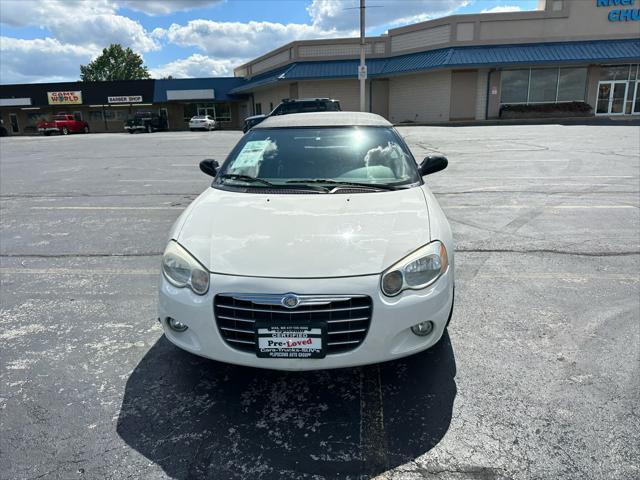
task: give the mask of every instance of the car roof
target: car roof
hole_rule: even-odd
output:
[[[360,112],[333,111],[331,112],[320,112],[300,113],[285,115],[272,116],[252,128],[255,129],[280,128],[311,127],[344,126],[366,126],[389,127],[393,125],[382,117],[376,114]]]
[[[338,102],[338,100],[332,99],[325,97],[310,97],[308,98],[304,98],[284,99],[283,98],[282,103],[286,103],[307,102]]]

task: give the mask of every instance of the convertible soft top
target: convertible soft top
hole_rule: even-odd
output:
[[[314,127],[337,126],[369,126],[390,127],[393,125],[382,117],[373,113],[357,112],[332,111],[330,112],[322,112],[302,113],[283,115],[271,116],[261,123],[253,127],[253,129],[283,128],[290,127]]]

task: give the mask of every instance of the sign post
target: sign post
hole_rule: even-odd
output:
[[[358,70],[358,76],[360,84],[360,111],[365,112],[365,90],[366,86],[367,70],[365,62],[365,0],[360,0],[360,62]]]

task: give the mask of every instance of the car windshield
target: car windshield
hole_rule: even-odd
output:
[[[410,185],[420,181],[415,161],[398,135],[392,128],[380,127],[325,127],[321,128],[290,128],[258,129],[250,131],[233,150],[221,170],[216,182],[220,184],[264,188],[269,186],[259,181],[248,181],[247,177],[264,180],[273,185],[320,185],[324,183],[328,186],[355,184],[374,187]]]
[[[284,103],[278,106],[271,115],[282,115],[296,113],[301,113],[325,111],[340,111],[339,104],[334,102],[320,101],[303,101],[301,102],[296,102]]]

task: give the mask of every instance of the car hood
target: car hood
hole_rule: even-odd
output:
[[[185,214],[184,223],[176,239],[209,270],[216,273],[249,276],[301,278],[314,278],[377,274],[430,240],[428,211],[424,194],[420,188],[356,194],[273,194],[234,192],[211,188],[196,199]]]

